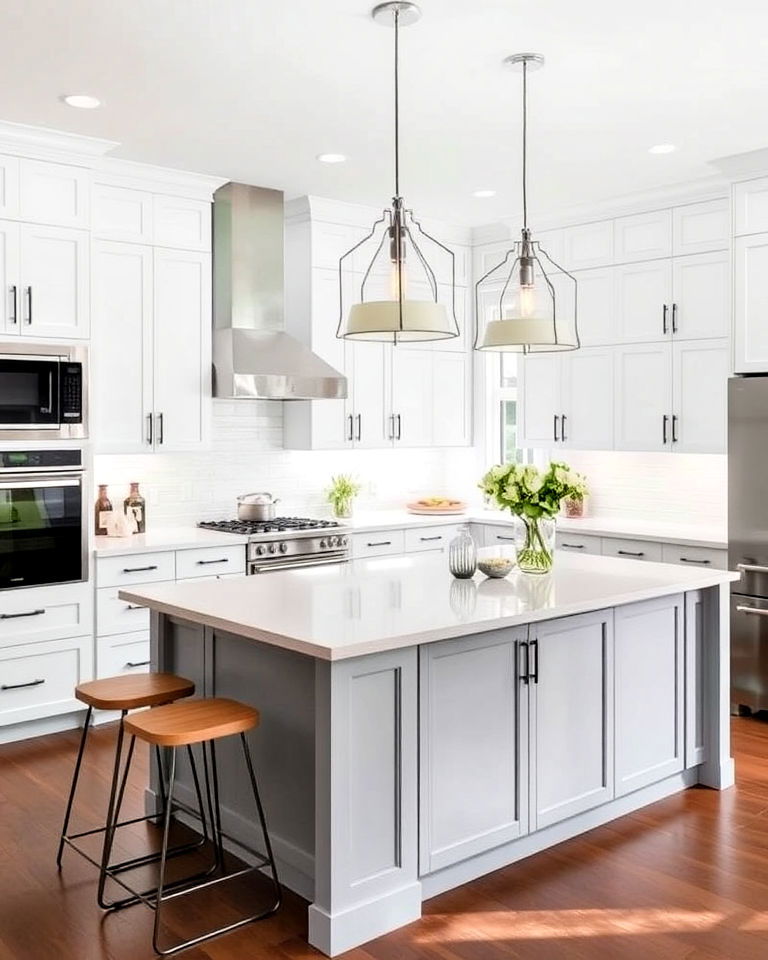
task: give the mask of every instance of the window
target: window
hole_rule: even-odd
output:
[[[521,449],[518,444],[518,404],[517,381],[519,354],[513,353],[503,353],[490,358],[492,374],[491,381],[493,388],[493,418],[496,428],[491,432],[494,439],[493,459],[503,463],[513,462],[524,463],[532,462],[532,451]]]

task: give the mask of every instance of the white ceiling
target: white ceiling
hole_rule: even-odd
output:
[[[424,214],[467,224],[484,223],[519,211],[519,75],[501,69],[503,57],[525,49],[545,53],[547,68],[531,77],[531,212],[556,209],[710,175],[713,158],[768,146],[768,4],[762,0],[647,0],[633,5],[621,0],[422,0],[424,19],[402,32],[403,191],[408,202]],[[386,204],[391,194],[391,32],[372,23],[367,0],[5,0],[0,7],[0,118],[113,139],[123,144],[115,155],[282,189],[290,196],[308,193],[365,203]],[[58,96],[75,92],[93,93],[105,102],[99,111],[79,111],[60,104]],[[349,162],[328,167],[314,160],[318,152],[347,153]],[[678,152],[661,156],[648,155],[647,148],[662,141],[678,144]],[[471,198],[477,188],[497,189],[494,199]]]

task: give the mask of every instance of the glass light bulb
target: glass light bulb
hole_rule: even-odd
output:
[[[536,291],[533,285],[521,285],[519,292],[519,314],[522,319],[529,319],[535,317],[538,304],[537,300]]]
[[[407,268],[405,262],[392,261],[390,273],[390,296],[392,300],[399,300],[400,294],[400,290],[402,287],[402,296],[405,301],[407,294],[408,279],[407,272]]]

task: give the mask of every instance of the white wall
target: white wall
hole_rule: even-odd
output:
[[[127,495],[129,481],[137,480],[148,503],[148,522],[151,527],[181,525],[207,519],[227,519],[236,516],[236,495],[266,489],[281,499],[280,514],[322,516],[331,512],[322,495],[333,473],[354,473],[365,486],[358,502],[359,509],[402,507],[409,499],[433,493],[476,495],[480,470],[474,449],[307,452],[282,449],[282,404],[276,401],[218,401],[213,402],[212,450],[193,454],[97,455],[94,459],[94,483],[107,483],[113,504]]]

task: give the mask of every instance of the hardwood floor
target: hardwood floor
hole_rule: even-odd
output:
[[[757,719],[733,719],[734,749],[737,760],[737,787],[724,793],[694,788],[425,903],[423,920],[344,955],[346,960],[644,960],[764,960],[768,955],[768,723]],[[55,869],[55,852],[78,736],[72,732],[0,747],[0,960],[150,960],[152,914],[141,906],[105,916],[96,906],[94,869],[69,850],[61,872]],[[321,956],[306,944],[306,903],[289,893],[279,915],[182,954],[189,960],[309,960]],[[115,730],[111,726],[96,729],[84,768],[79,806],[81,823],[99,822],[103,815]],[[253,892],[240,888],[208,895],[207,899],[170,917],[169,930],[191,937],[196,923],[230,916]],[[127,795],[126,810],[141,812],[141,774],[137,766],[136,782]],[[126,851],[142,838],[144,828],[137,828],[122,844]],[[146,770],[146,751],[138,759]]]

